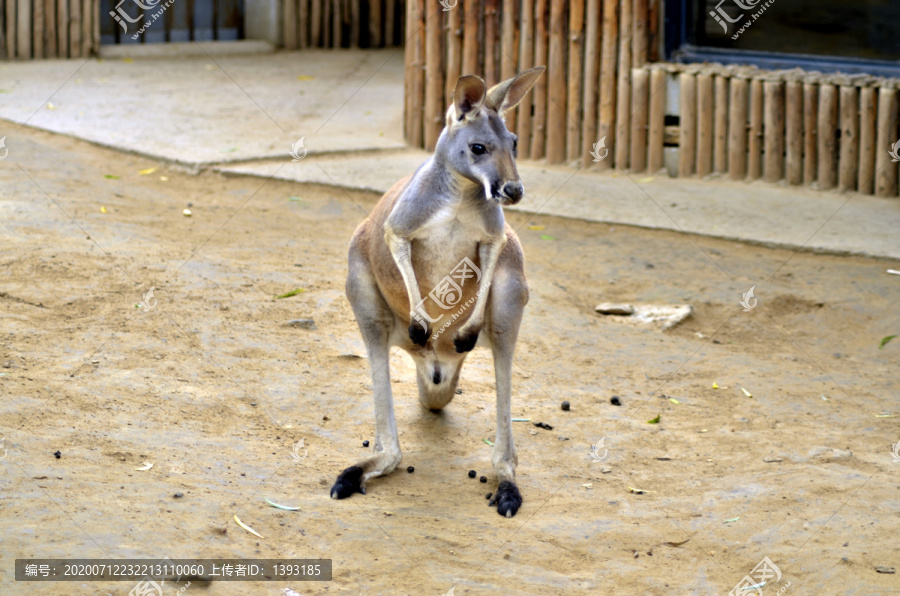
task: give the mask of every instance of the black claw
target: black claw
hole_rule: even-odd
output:
[[[343,471],[338,477],[330,492],[331,497],[337,499],[343,499],[348,497],[357,491],[365,495],[365,488],[361,486],[363,470],[360,466],[351,466]]]
[[[463,353],[471,351],[475,346],[477,342],[479,333],[478,331],[465,336],[458,336],[454,338],[454,345],[457,353]]]
[[[430,330],[417,323],[412,323],[408,329],[410,339],[413,343],[421,346],[425,346],[430,334]]]
[[[498,514],[507,517],[513,517],[521,506],[523,501],[521,494],[515,484],[509,481],[505,481],[500,483],[497,491],[489,503],[492,507],[496,502]]]

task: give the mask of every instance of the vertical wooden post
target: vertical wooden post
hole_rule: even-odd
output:
[[[499,82],[498,54],[499,26],[498,0],[484,0],[484,59],[483,76],[489,88]]]
[[[310,43],[312,47],[320,47],[322,44],[322,21],[323,15],[322,4],[323,0],[311,0],[310,15]]]
[[[834,84],[821,84],[819,88],[818,133],[818,185],[820,189],[830,189],[836,185],[837,177],[837,151],[838,111],[837,90]]]
[[[632,42],[633,66],[637,67],[641,67],[647,62],[648,48],[648,0],[633,0],[632,23],[633,21]]]
[[[650,94],[648,168],[651,175],[664,167],[665,104],[666,100],[667,72],[661,68],[653,68],[650,75]]]
[[[585,59],[583,97],[583,126],[582,130],[583,134],[581,155],[583,165],[587,166],[593,159],[590,153],[593,148],[593,143],[597,142],[598,108],[600,59],[600,10],[601,0],[587,0],[585,31],[584,55]]]
[[[649,0],[648,9],[648,61],[655,62],[659,61],[659,36],[660,8],[661,0]]]
[[[69,0],[69,11],[70,15],[69,24],[70,24],[69,33],[70,50],[69,53],[70,57],[81,57],[81,6],[79,0]],[[145,16],[149,13],[145,10]],[[58,0],[62,2],[67,0]]]
[[[784,176],[784,133],[785,125],[784,116],[785,112],[784,103],[784,83],[780,81],[769,80],[764,82],[764,112],[765,116],[764,139],[764,151],[765,155],[764,170],[764,180],[771,183],[780,181]]]
[[[333,0],[323,0],[323,12],[322,35],[322,43],[324,48],[328,48],[332,47],[332,43],[331,39],[333,30],[331,26],[331,15],[334,3]]]
[[[858,192],[865,194],[873,194],[876,157],[876,125],[877,111],[876,90],[872,87],[863,87],[860,91],[860,142],[858,184]]]
[[[763,81],[759,79],[753,79],[750,85],[750,123],[748,143],[748,179],[752,181],[759,179],[762,175],[763,117]]]
[[[729,96],[729,77],[717,73],[715,77],[715,106],[714,129],[714,173],[725,174],[728,169],[728,140]]]
[[[5,21],[4,25],[5,33],[5,48],[7,59],[11,60],[15,58],[16,52],[16,32],[17,18],[16,11],[17,5],[16,0],[5,0]]]
[[[625,170],[629,167],[630,128],[631,86],[630,78],[632,64],[633,20],[632,0],[622,0],[620,18],[620,27],[617,106],[617,128],[615,148],[616,169]]]
[[[647,168],[647,160],[648,152],[647,147],[650,93],[649,88],[650,74],[648,68],[632,68],[632,94],[630,167],[632,172],[644,172]]]
[[[309,47],[309,25],[310,11],[309,0],[299,0],[299,4],[297,12],[298,21],[297,32],[297,43],[299,48],[304,49]]]
[[[81,43],[81,56],[88,57],[92,55],[93,27],[94,19],[99,18],[99,14],[93,13],[94,0],[81,0],[82,4],[82,20]],[[42,0],[34,0],[39,3]]]
[[[565,160],[566,144],[566,110],[567,100],[566,77],[567,73],[566,64],[566,24],[564,18],[567,0],[550,0],[551,7],[550,26],[550,37],[548,69],[549,81],[548,93],[547,144],[546,155],[548,163],[560,163]]]
[[[897,127],[898,123],[897,108],[897,92],[894,88],[881,87],[879,91],[878,104],[877,137],[875,192],[876,196],[883,197],[895,197],[898,193],[898,165],[890,160],[889,150],[897,140]]]
[[[694,172],[696,153],[697,125],[697,88],[696,79],[693,74],[685,72],[680,75],[680,89],[679,152],[679,177],[690,177]]]
[[[803,89],[804,131],[804,166],[803,181],[805,185],[813,185],[817,179],[818,153],[818,84],[813,82],[805,82]]]
[[[17,0],[17,32],[16,36],[17,48],[17,57],[21,59],[27,59],[31,58],[32,47],[31,46],[32,35],[31,14],[31,0]],[[16,0],[6,0],[9,1],[16,1]],[[64,2],[66,0],[59,0]]]
[[[500,80],[506,80],[516,75],[516,58],[518,51],[517,43],[518,25],[516,19],[518,2],[514,0],[503,0],[501,18],[501,35]],[[517,119],[517,109],[511,109],[505,115],[507,129],[512,132],[516,131]]]
[[[840,190],[845,191],[856,190],[858,182],[857,178],[859,162],[859,104],[858,89],[851,85],[842,85],[839,89],[840,137],[839,170],[838,186]]]
[[[803,90],[802,83],[796,79],[786,82],[786,155],[787,167],[786,178],[788,183],[792,185],[800,185],[803,180]]]
[[[550,85],[547,81],[552,72],[547,72],[542,78],[538,80],[532,91],[534,95],[534,111],[531,146],[530,151],[531,159],[540,159],[544,157],[545,151],[547,107],[548,91]],[[534,60],[536,65],[547,65],[547,48],[548,42],[547,35],[548,11],[547,0],[536,0],[534,17],[535,29],[535,45]]]
[[[748,110],[748,79],[735,77],[731,80],[730,91],[730,107],[729,140],[728,144],[729,154],[729,173],[732,180],[744,180],[747,175]]]
[[[712,172],[713,162],[714,107],[714,85],[713,74],[703,73],[696,76],[697,94],[697,152],[696,171],[698,176],[702,178],[707,176]]]
[[[585,0],[569,0],[568,59],[569,74],[568,78],[566,130],[566,160],[575,160],[579,155],[581,148],[581,135],[584,119],[581,109],[583,73],[584,29],[584,22]]]
[[[534,43],[534,21],[532,9],[533,5],[529,2],[521,2],[520,32],[519,45],[519,71],[527,70],[535,66],[533,61]],[[532,126],[532,109],[537,92],[532,92],[525,97],[518,107],[517,122],[517,130],[519,154],[525,157],[530,157],[531,152]]]
[[[32,29],[33,58],[38,59],[43,58],[44,12],[44,6],[42,0],[37,0],[33,3],[32,10],[33,10],[32,19],[33,31]],[[77,2],[78,0],[73,0]]]
[[[397,44],[396,39],[396,0],[385,0],[385,32],[384,45],[387,47],[391,47]]]
[[[332,15],[332,43],[331,47],[336,49],[342,47],[343,33],[343,24],[348,18],[344,4],[341,0],[333,0]],[[354,35],[354,28],[351,28],[351,39],[347,41],[349,45],[353,45],[352,39]],[[351,6],[357,7],[360,0],[353,0]]]
[[[43,0],[44,4],[44,37],[43,41],[44,49],[44,55],[49,58],[54,58],[58,56],[57,45],[56,5],[55,0]],[[95,50],[100,49],[95,46]],[[10,4],[9,0],[5,1]]]
[[[423,103],[424,99],[424,46],[422,37],[424,21],[424,0],[407,0],[406,36],[407,86],[409,93],[408,108],[406,121],[407,129],[407,139],[410,145],[420,148],[424,147]]]
[[[442,12],[440,4],[431,0],[426,0],[425,4],[426,10],[426,70],[424,132],[426,150],[433,151],[443,126],[443,97],[445,81],[443,77],[442,60],[443,53],[442,44]]]
[[[481,18],[481,4],[480,0],[470,0],[464,6],[461,1],[454,10],[464,9],[464,22],[463,55],[463,75],[479,75],[483,74],[479,68],[478,52],[479,46],[479,22]]]
[[[69,57],[69,17],[68,4],[67,0],[57,0],[57,13],[58,53],[60,58]],[[118,24],[115,25],[118,29]]]
[[[369,47],[374,48],[381,47],[384,42],[382,33],[383,31],[382,19],[383,15],[382,8],[382,0],[370,0],[369,5],[370,9],[369,20]]]
[[[599,102],[598,131],[598,139],[605,139],[605,146],[612,152],[616,145],[616,78],[618,38],[618,0],[603,0],[602,21],[602,30]],[[599,162],[599,169],[604,170],[611,169],[614,160],[610,157]]]
[[[284,8],[283,22],[284,28],[284,46],[285,50],[297,50],[297,0],[284,0],[283,4]]]
[[[462,25],[462,6],[459,4],[454,8],[447,12],[447,40],[448,44],[447,55],[447,69],[444,94],[444,101],[449,102],[458,80],[462,73],[463,32]],[[448,107],[449,103],[444,104]]]
[[[361,3],[365,0],[345,0],[341,14],[343,15],[342,24],[347,22],[347,4],[349,4],[349,15],[350,25],[349,46],[356,48],[360,47],[363,27],[368,28],[368,25],[363,25],[361,17]],[[335,37],[340,40],[342,36],[343,26],[337,32]],[[340,47],[339,44],[334,47]]]

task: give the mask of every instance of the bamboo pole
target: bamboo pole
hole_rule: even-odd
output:
[[[803,87],[801,82],[794,80],[786,83],[786,157],[787,165],[786,178],[788,183],[792,185],[798,185],[802,183],[803,179]]]
[[[583,134],[581,156],[582,154],[582,164],[586,166],[593,160],[590,153],[593,149],[593,143],[597,142],[597,120],[599,88],[600,56],[600,12],[601,0],[587,0],[585,31],[584,56],[585,56],[583,98]]]
[[[605,140],[606,148],[614,148],[616,144],[616,74],[618,38],[618,0],[603,0],[602,21],[602,30],[599,101],[598,130],[597,136],[601,140]],[[604,159],[598,164],[601,170],[610,169],[613,165],[613,159]]]
[[[70,57],[81,57],[81,9],[80,0],[70,0],[69,11],[70,15],[69,22],[69,35],[70,49],[69,53]],[[148,15],[145,11],[144,16]],[[62,2],[67,0],[58,0]]]
[[[310,42],[309,29],[310,9],[309,0],[299,0],[297,15],[298,24],[297,25],[297,44],[299,48],[304,49],[309,47]]]
[[[704,73],[696,76],[697,94],[697,154],[696,171],[698,176],[702,178],[711,174],[713,165],[714,105],[714,80],[712,74]]]
[[[323,48],[328,48],[332,47],[332,32],[331,19],[335,0],[323,0],[324,3],[323,8],[323,13],[322,34]]]
[[[519,71],[527,70],[534,66],[533,57],[534,47],[534,22],[531,2],[520,2],[521,11],[520,24],[521,31],[519,41]],[[520,154],[530,158],[532,134],[532,109],[536,92],[527,94],[518,108],[517,121],[517,129],[518,145],[521,149]]]
[[[93,14],[94,14],[92,30],[92,38],[93,56],[99,56],[101,41],[100,13],[101,0],[93,0]]]
[[[647,62],[648,48],[648,0],[633,0],[632,20],[633,24],[632,39],[632,50],[633,58],[632,65],[635,67],[641,67]]]
[[[5,0],[5,21],[4,25],[5,33],[5,47],[7,59],[11,60],[15,58],[16,52],[16,26],[17,20],[16,9],[17,7],[16,0]]]
[[[876,158],[876,125],[877,111],[876,90],[872,87],[865,87],[860,90],[860,140],[858,184],[858,192],[866,194],[874,194],[874,178]]]
[[[695,76],[689,73],[681,73],[680,78],[680,100],[679,141],[680,146],[679,155],[679,177],[688,177],[693,174],[696,156],[697,124],[697,84]]]
[[[94,0],[81,0],[82,4],[82,19],[81,42],[81,56],[88,57],[92,55],[93,30],[93,23],[94,19],[99,18],[99,14],[93,12]],[[38,3],[40,0],[36,0]]]
[[[664,167],[665,108],[667,80],[667,72],[661,68],[651,69],[650,80],[650,98],[648,152],[648,168],[651,175]]]
[[[43,55],[49,58],[54,58],[58,56],[57,46],[56,4],[54,0],[43,0],[44,27],[43,36]]]
[[[333,0],[332,15],[332,43],[331,47],[335,49],[343,47],[343,25],[348,16],[346,13],[346,4],[340,0]],[[352,46],[353,42],[354,31],[359,31],[351,26],[350,39],[347,43]],[[359,0],[352,0],[352,6],[357,8]],[[355,23],[358,25],[358,18]],[[354,17],[357,15],[354,12]]]
[[[659,61],[659,26],[660,0],[649,0],[648,9],[648,61],[655,62]]]
[[[385,9],[385,36],[384,43],[386,47],[390,47],[396,45],[396,27],[395,23],[396,17],[396,0],[386,0]],[[457,14],[460,11],[456,10]]]
[[[748,142],[748,179],[751,181],[759,179],[762,175],[763,116],[763,80],[753,79],[750,85],[750,124]]]
[[[633,35],[633,13],[631,0],[623,0],[621,5],[619,50],[617,107],[617,129],[615,149],[615,168],[625,171],[629,166],[628,160],[629,156],[630,138],[631,75]]]
[[[323,8],[322,4],[323,0],[311,0],[310,15],[310,45],[313,47],[320,47],[322,44],[322,28]]]
[[[633,68],[632,73],[632,89],[631,136],[630,167],[633,172],[642,172],[647,169],[649,104],[650,98],[650,74],[648,68]]]
[[[341,12],[343,19],[340,23],[345,23],[347,16],[347,4],[349,4],[350,30],[349,41],[350,47],[356,48],[360,47],[363,26],[361,18],[361,2],[364,0],[347,0],[344,4],[344,8]],[[335,47],[341,47],[341,36],[342,27],[336,30],[335,36],[337,40]]]
[[[298,0],[284,0],[284,13],[283,17],[284,23],[284,46],[285,50],[297,50],[297,4]]]
[[[416,4],[416,18],[413,24],[415,35],[414,43],[415,59],[413,75],[414,120],[413,137],[414,141],[413,145],[417,147],[424,147],[424,96],[425,80],[424,82],[426,33],[425,22],[425,4],[427,0],[407,0]]]
[[[896,163],[892,162],[888,150],[897,140],[897,127],[898,123],[897,108],[897,90],[882,86],[879,91],[878,104],[875,194],[880,197],[895,197],[898,193],[898,168]]]
[[[8,0],[0,0],[0,59],[6,58],[9,59],[6,55],[7,51],[6,38],[6,7],[8,3]]]
[[[463,44],[462,13],[462,7],[458,6],[447,12],[447,66],[444,96],[444,101],[449,102],[456,84],[461,75]]]
[[[530,153],[532,159],[542,159],[545,154],[546,129],[548,90],[551,86],[547,83],[550,71],[538,80],[533,89],[534,101],[533,132]],[[534,20],[535,24],[535,50],[534,57],[535,65],[542,65],[547,64],[547,50],[548,42],[547,35],[548,11],[547,0],[536,0]]]
[[[471,1],[464,6],[465,12],[464,17],[465,21],[463,44],[463,75],[469,75],[482,74],[479,68],[478,52],[479,46],[479,21],[481,17],[480,12],[480,0]],[[461,2],[454,10],[457,10],[463,6]]]
[[[731,108],[730,115],[728,148],[729,152],[729,173],[732,180],[743,180],[747,175],[748,110],[748,80],[743,78],[732,78],[730,86],[730,102]]]
[[[43,51],[44,21],[44,6],[42,0],[36,0],[33,4],[32,9],[33,13],[32,18],[33,32],[32,30],[33,57],[40,60],[44,55]],[[73,0],[77,2],[78,0]]]
[[[433,151],[443,126],[443,101],[444,83],[442,65],[442,26],[441,5],[431,0],[427,0],[425,4],[427,12],[426,19],[426,70],[424,132],[426,150]]]
[[[568,79],[567,103],[566,160],[574,160],[578,158],[581,148],[581,134],[584,122],[581,102],[582,98],[584,35],[584,24],[585,0],[569,0],[568,59],[569,74]]]
[[[547,148],[546,155],[548,163],[562,163],[566,156],[566,134],[567,130],[566,115],[567,96],[566,79],[566,36],[564,16],[565,12],[566,0],[550,0],[551,7],[550,26],[550,36],[548,72],[549,78],[548,101]]]
[[[840,140],[839,159],[839,177],[838,186],[840,190],[845,191],[856,190],[858,181],[857,179],[859,162],[859,101],[858,90],[855,86],[848,85],[839,87]]]
[[[32,50],[31,45],[32,36],[31,25],[31,0],[18,0],[16,15],[17,17],[17,31],[16,35],[17,57],[21,59],[30,59]],[[6,0],[9,1],[17,1],[15,0]]]
[[[722,75],[715,75],[715,105],[714,128],[714,162],[713,169],[715,173],[722,174],[727,173],[728,167],[728,123],[729,101],[729,78]]]
[[[485,4],[484,13],[484,66],[483,68],[484,78],[489,87],[499,82],[499,69],[497,52],[499,36],[499,23],[498,0],[484,0]]]
[[[68,25],[69,19],[68,2],[65,0],[57,0],[57,7],[58,57],[65,58],[70,56],[69,51],[69,29]],[[118,23],[115,27],[118,28]]]
[[[804,121],[804,166],[803,181],[805,185],[812,185],[817,179],[818,151],[818,83],[804,83],[803,91]]]
[[[836,167],[837,163],[837,143],[836,138],[838,130],[838,110],[837,89],[835,85],[829,84],[821,84],[819,88],[818,133],[818,185],[820,189],[830,189],[836,185],[837,177]]]
[[[369,48],[376,48],[381,47],[383,43],[383,32],[382,19],[383,15],[382,8],[382,0],[369,0],[370,11],[369,18]]]
[[[765,119],[764,134],[764,178],[766,182],[774,183],[784,178],[784,144],[785,140],[784,133],[785,126],[784,85],[783,81],[764,81],[764,115]]]
[[[516,75],[516,68],[517,40],[518,28],[516,19],[518,2],[514,0],[503,0],[501,17],[500,80],[506,80]],[[517,109],[511,109],[504,116],[507,129],[512,132],[516,131],[517,119]]]

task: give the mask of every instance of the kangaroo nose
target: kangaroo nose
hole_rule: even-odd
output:
[[[503,187],[503,194],[513,202],[518,202],[524,194],[524,188],[521,182],[508,182]]]

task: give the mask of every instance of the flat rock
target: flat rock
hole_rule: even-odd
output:
[[[283,326],[289,327],[306,329],[311,330],[316,330],[317,327],[313,319],[296,319],[285,322]]]
[[[608,315],[613,315],[626,316],[634,314],[634,306],[629,304],[609,303],[602,303],[595,306],[595,311],[601,314]]]

